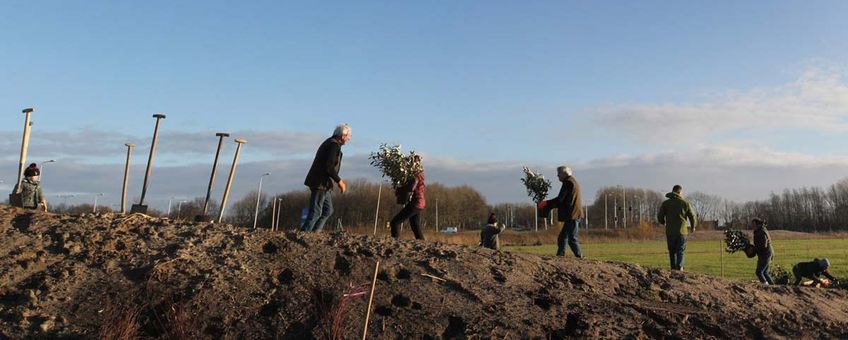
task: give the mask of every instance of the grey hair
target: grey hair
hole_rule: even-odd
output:
[[[572,176],[573,172],[571,168],[565,165],[564,165],[557,167],[557,173],[560,174],[565,174],[568,176]]]
[[[346,124],[341,124],[336,127],[333,133],[333,137],[340,137],[348,135],[352,134],[351,133],[351,129],[349,125],[345,123]]]

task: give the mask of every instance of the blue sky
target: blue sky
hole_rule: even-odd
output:
[[[58,183],[44,182],[49,192],[117,192],[117,185],[79,187],[89,167],[120,168],[124,139],[140,145],[134,159],[142,162],[153,124],[152,113],[165,112],[161,153],[151,193],[160,202],[169,195],[202,196],[205,180],[182,188],[177,173],[207,177],[217,131],[237,132],[249,140],[239,181],[247,183],[269,168],[285,174],[269,185],[272,191],[298,189],[315,145],[340,121],[352,124],[355,138],[346,148],[348,177],[378,177],[363,158],[382,142],[400,143],[427,155],[430,180],[453,184],[472,183],[493,202],[524,200],[524,193],[517,180],[523,163],[551,172],[558,163],[573,164],[590,195],[600,186],[618,184],[664,188],[678,181],[700,190],[735,199],[755,199],[787,187],[828,184],[844,176],[848,110],[844,60],[848,60],[847,3],[842,1],[702,2],[431,1],[421,2],[188,2],[45,1],[1,3],[0,100],[2,132],[6,137],[0,179],[14,176],[23,107],[36,106],[31,160],[54,159]],[[789,182],[781,179],[787,166],[809,169]],[[714,187],[708,178],[719,176],[729,181],[728,188]],[[155,190],[155,182],[176,192]],[[718,169],[700,174],[694,167]],[[751,184],[750,175],[764,179]]]

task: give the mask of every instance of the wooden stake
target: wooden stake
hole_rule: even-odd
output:
[[[370,315],[376,284],[380,262],[380,260],[377,260],[372,281],[371,290],[369,296],[369,301],[366,313],[366,317],[364,326],[363,331],[362,340],[366,340],[368,327],[369,323]]]
[[[272,198],[272,203],[271,224],[269,228],[272,231],[274,231],[275,224],[276,220],[276,216],[277,200],[276,196]]]
[[[274,228],[275,231],[278,231],[278,228],[280,223],[281,217],[282,199],[280,198],[277,203],[277,213],[276,220]]]
[[[380,185],[378,191],[378,196],[376,208],[374,224],[374,230],[373,235],[376,235],[377,231],[377,227],[378,221],[380,202],[381,198],[382,185],[382,181],[380,181]]]
[[[724,277],[724,272],[723,253],[723,240],[719,239],[719,243],[720,247],[719,249],[720,253],[720,259],[721,269],[720,276],[723,277]]]

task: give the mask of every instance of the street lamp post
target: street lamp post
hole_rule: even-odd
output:
[[[182,204],[187,202],[189,202],[185,200],[181,200],[178,205],[178,215],[177,217],[178,219],[181,218],[181,208]]]
[[[618,197],[616,195],[614,198],[614,212],[613,216],[614,222],[614,228],[617,229],[618,227],[618,208],[617,201]]]
[[[608,207],[607,203],[609,195],[610,194],[605,194],[604,199],[604,209],[605,207],[604,214],[604,229],[608,229]]]
[[[437,198],[436,200],[436,220],[435,227],[437,233],[439,230],[439,202]]]
[[[40,171],[39,180],[42,185],[43,185],[44,174],[45,168],[47,163],[55,163],[56,161],[52,159],[47,161],[42,162]]]
[[[166,211],[166,216],[170,218],[171,212],[171,208],[173,199],[177,197],[173,196],[170,199],[169,197],[167,212]]]
[[[627,229],[627,213],[626,194],[626,188],[622,187],[622,192],[623,208],[622,206],[623,212],[623,228]]]
[[[259,180],[257,196],[255,208],[253,229],[256,229],[258,218],[258,211],[261,197],[262,181],[265,176],[269,176],[270,174],[268,171],[260,176]]]
[[[67,202],[68,198],[71,198],[76,196],[72,194],[65,194],[63,195],[57,195],[58,197],[63,198],[63,204],[67,210]]]
[[[99,193],[95,195],[94,196],[93,213],[96,213],[97,211],[97,206],[98,198],[104,195],[103,193]]]

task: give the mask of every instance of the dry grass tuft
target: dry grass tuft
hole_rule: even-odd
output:
[[[131,303],[125,304],[120,302],[110,301],[104,311],[104,322],[101,326],[98,336],[100,340],[124,340],[139,339],[139,334],[140,326],[138,318],[142,309],[140,306]]]

